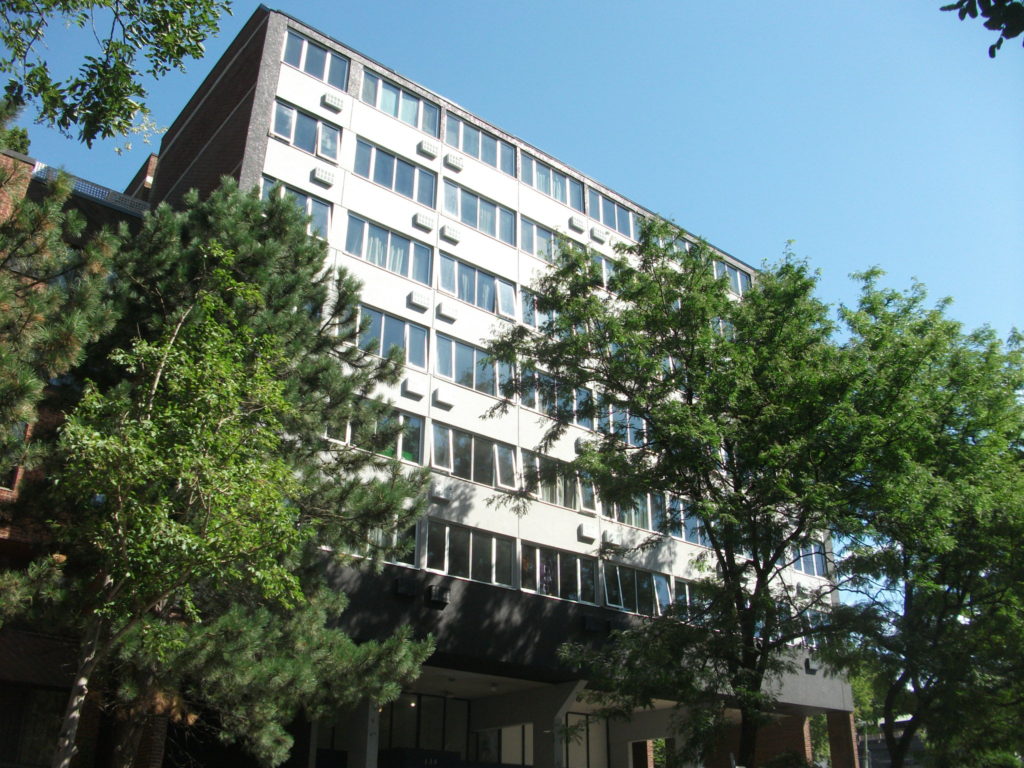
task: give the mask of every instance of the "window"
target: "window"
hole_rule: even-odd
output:
[[[668,577],[663,574],[643,571],[628,567],[605,562],[604,566],[606,602],[610,606],[629,612],[652,616],[662,615],[672,604]]]
[[[573,601],[597,604],[597,563],[596,559],[567,552],[523,543],[521,559],[521,588]]]
[[[310,153],[317,155],[336,162],[340,137],[340,129],[317,119],[281,102],[276,102],[273,129],[274,134],[296,147]]]
[[[385,356],[389,354],[392,348],[398,347],[402,352],[401,359],[410,366],[426,369],[427,357],[427,328],[362,305],[360,311],[361,332],[360,337],[360,347],[374,354]]]
[[[358,139],[354,173],[361,176],[431,208],[435,207],[436,176],[433,172],[418,166],[364,141]]]
[[[616,262],[612,259],[601,255],[595,252],[591,252],[591,259],[599,277],[602,286],[607,289],[615,274],[616,268]]]
[[[503,385],[511,378],[512,369],[508,364],[502,363],[497,364],[489,359],[484,351],[441,334],[437,334],[436,341],[435,372],[439,375],[452,380],[459,384],[493,396],[499,394]]]
[[[422,451],[423,445],[424,421],[422,417],[397,411],[381,418],[378,423],[378,431],[398,430],[395,443],[380,451],[384,455],[397,458],[421,464],[423,455]]]
[[[349,214],[345,250],[349,254],[360,257],[371,263],[429,286],[431,282],[433,249],[426,245],[407,238],[363,219],[353,214]]]
[[[515,554],[515,541],[511,538],[492,534],[482,531],[453,525],[431,518],[428,523],[427,548],[427,568],[451,575],[494,584],[513,586]]]
[[[435,423],[433,427],[433,466],[450,471],[454,476],[491,486],[515,487],[515,448],[510,445]]]
[[[407,90],[385,80],[364,68],[361,99],[384,112],[426,132],[435,137],[439,135],[440,110],[438,106],[424,100]]]
[[[596,511],[597,502],[593,483],[588,479],[559,470],[563,463],[551,458],[532,452],[523,450],[524,475],[526,484],[530,491],[543,501],[573,509],[581,509]]]
[[[636,214],[593,188],[588,188],[588,213],[590,217],[632,239],[637,239],[639,232],[638,218]]]
[[[822,542],[812,541],[800,546],[794,547],[794,560],[793,567],[797,571],[812,575],[824,577],[828,576],[824,546]]]
[[[711,542],[707,532],[706,528],[690,505],[684,504],[683,514],[684,534],[685,540],[691,543],[707,547],[711,547]]]
[[[282,185],[279,181],[265,175],[262,179],[262,199],[269,200],[275,188],[282,190],[280,194],[292,200],[297,206],[310,220],[308,228],[308,233],[326,239],[330,224],[331,203],[291,187]]]
[[[729,290],[737,296],[741,296],[750,290],[751,284],[751,275],[747,272],[737,267],[720,260],[715,260],[715,276],[720,279],[724,277],[727,278]]]
[[[349,60],[314,43],[290,30],[287,35],[283,60],[287,63],[343,91],[347,88]]]
[[[696,582],[680,579],[675,579],[675,602],[678,610],[682,616],[692,621],[700,616],[706,609],[708,605],[707,588]]]
[[[443,253],[441,255],[439,285],[440,289],[456,296],[462,300],[475,305],[487,311],[510,318],[515,316],[515,287],[513,283],[480,270]]]
[[[583,184],[525,153],[522,156],[520,180],[531,186],[580,212],[584,212]]]
[[[521,216],[521,249],[534,255],[549,263],[553,261],[557,240],[554,232],[533,222]]]
[[[572,389],[546,374],[527,369],[522,372],[523,386],[520,402],[526,407],[540,411],[553,418],[563,419],[569,423],[574,423],[586,429],[593,429],[593,421],[590,415],[593,399],[592,391],[585,388]]]
[[[515,149],[512,145],[485,132],[466,122],[449,112],[446,116],[445,127],[445,139],[446,143],[477,159],[515,177]]]
[[[526,325],[540,331],[545,331],[547,326],[555,321],[557,315],[554,310],[542,310],[538,305],[539,300],[537,295],[524,289],[522,293],[521,316],[522,322]]]
[[[444,209],[445,213],[457,218],[463,223],[512,245],[516,245],[515,226],[515,214],[509,209],[481,197],[470,191],[460,187],[451,181],[445,180]]]
[[[645,445],[646,435],[646,426],[642,417],[629,414],[625,408],[617,404],[610,404],[601,407],[598,419],[598,430],[605,434],[613,434],[620,440],[628,445],[635,447],[641,447]]]

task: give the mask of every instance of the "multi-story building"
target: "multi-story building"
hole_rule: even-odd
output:
[[[390,395],[406,425],[399,452],[403,460],[433,468],[430,511],[417,525],[415,551],[379,574],[340,569],[336,583],[352,597],[342,624],[357,638],[379,637],[402,623],[435,636],[438,649],[413,688],[382,708],[372,702],[301,729],[295,765],[356,767],[472,763],[605,768],[648,765],[648,741],[667,736],[672,701],[638,713],[628,722],[604,722],[580,696],[586,683],[557,662],[556,649],[565,640],[597,641],[632,614],[656,614],[685,594],[694,558],[702,549],[698,530],[683,528],[652,550],[615,560],[596,556],[602,540],[628,545],[652,534],[654,509],[638,508],[625,517],[604,515],[592,489],[574,482],[543,485],[527,514],[519,515],[487,502],[518,483],[544,428],[543,404],[521,399],[502,417],[484,418],[496,400],[501,371],[486,362],[480,349],[498,325],[539,322],[528,287],[550,258],[556,233],[563,233],[610,257],[617,242],[633,239],[649,211],[466,110],[287,15],[259,8],[163,137],[158,162],[148,162],[126,191],[175,204],[191,187],[208,193],[226,173],[266,194],[282,187],[311,216],[311,231],[329,243],[329,268],[345,268],[363,280],[364,342],[404,350],[405,375]],[[760,738],[766,754],[788,749],[807,754],[807,714],[828,712],[835,766],[853,766],[852,703],[847,684],[809,664],[780,681],[779,719]],[[722,253],[720,266],[740,294],[753,277],[749,267]],[[802,570],[809,580],[826,578],[820,557],[809,551]],[[552,451],[551,459],[572,458],[573,433]]]

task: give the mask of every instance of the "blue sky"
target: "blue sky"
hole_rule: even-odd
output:
[[[926,284],[932,298],[953,297],[952,315],[972,328],[988,322],[1005,338],[1011,327],[1024,328],[1024,55],[1019,41],[1009,41],[993,62],[986,54],[994,33],[938,10],[939,0],[877,3],[739,0],[729,3],[532,0],[510,3],[452,0],[382,0],[362,3],[284,2],[274,5],[463,106],[753,265],[779,258],[787,241],[822,274],[819,295],[831,303],[855,301],[856,289],[848,274],[876,265],[887,271],[886,284],[903,289],[915,278]],[[31,128],[33,156],[101,184],[121,190],[157,143],[147,146],[136,138],[131,151],[115,154],[116,141],[97,144],[91,151],[38,126]],[[207,43],[208,57],[154,85],[150,102],[157,125],[168,126],[256,5],[237,1],[219,36]],[[51,45],[53,67],[84,52],[86,39],[63,32]]]

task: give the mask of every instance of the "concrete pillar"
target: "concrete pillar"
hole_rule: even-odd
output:
[[[856,729],[852,712],[830,711],[827,715],[827,721],[832,767],[837,768],[858,768],[858,749]]]
[[[534,768],[565,768],[566,758],[566,737],[564,732],[565,716],[585,685],[585,680],[566,683],[473,701],[471,709],[470,731],[477,731],[524,723],[533,723]]]
[[[783,753],[793,753],[810,763],[813,758],[809,721],[805,715],[785,715],[777,718],[771,723],[759,729],[757,740],[756,758],[755,762],[759,765]]]
[[[352,712],[347,721],[351,729],[345,734],[346,748],[348,755],[348,768],[377,768],[380,726],[378,706],[370,701],[363,701]]]

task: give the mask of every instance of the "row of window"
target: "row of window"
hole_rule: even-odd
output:
[[[310,218],[308,233],[325,239],[329,230],[332,206],[329,202],[290,186],[284,185],[279,181],[264,175],[261,180],[261,195],[264,200],[270,199],[276,188],[285,197],[293,201],[302,213]]]
[[[435,137],[440,135],[440,107],[364,68],[361,95],[363,101],[388,114]],[[459,150],[512,176],[516,176],[516,151],[513,145],[474,126],[448,112],[445,119],[445,142]],[[286,37],[283,60],[288,64],[343,91],[347,90],[350,60],[317,44],[290,30]],[[521,181],[580,212],[585,212],[583,185],[580,181],[523,152],[519,177]],[[636,237],[636,214],[591,188],[589,192],[589,216],[630,237]]]
[[[435,206],[436,184],[437,178],[435,173],[405,160],[360,138],[357,143],[357,147],[354,172],[359,176],[368,179],[401,195],[432,208]]]
[[[340,128],[317,119],[285,103],[278,101],[275,105],[273,128],[274,134],[293,146],[332,161],[337,162],[340,137]]]
[[[460,186],[449,180],[445,180],[444,201],[444,212],[471,227],[511,245],[516,245],[516,237],[515,226],[516,216],[514,211],[484,198],[469,190]]]

